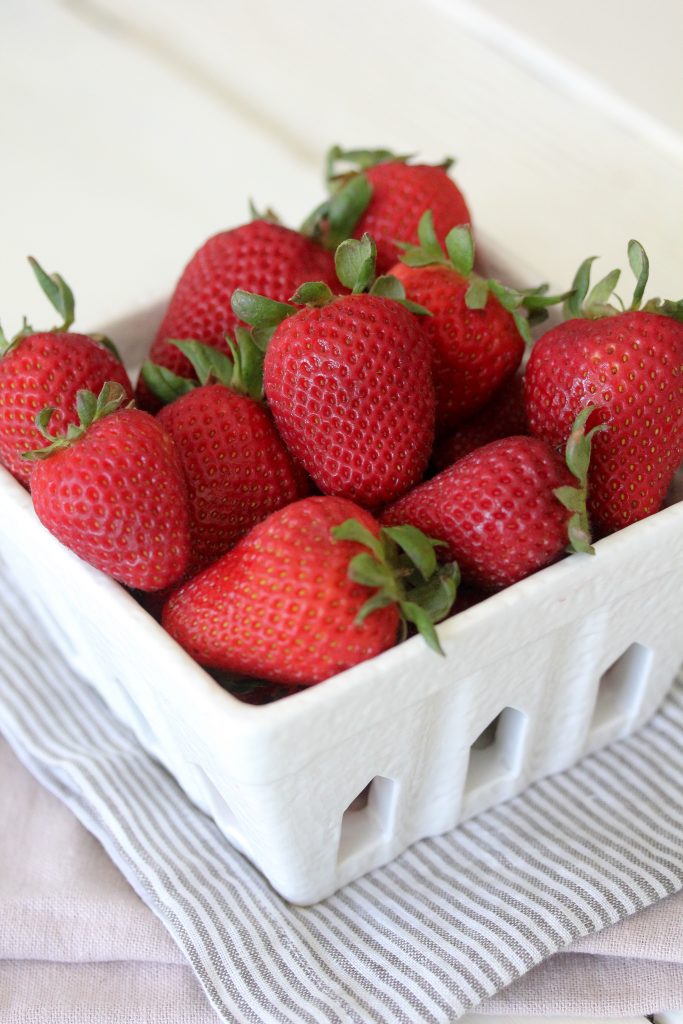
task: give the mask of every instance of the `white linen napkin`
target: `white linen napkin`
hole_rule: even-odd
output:
[[[537,994],[545,988],[553,1012],[582,1012],[599,997],[604,1014],[605,960],[616,964],[624,1012],[632,1012],[638,984],[631,962],[600,947],[597,932],[683,889],[683,686],[677,683],[659,714],[639,734],[587,759],[569,772],[533,785],[525,794],[478,817],[443,837],[418,843],[397,860],[310,909],[290,906],[274,893],[262,876],[224,840],[211,821],[191,804],[168,774],[148,757],[83,680],[79,679],[47,641],[36,648],[26,610],[14,599],[2,609],[4,633],[0,636],[0,728],[25,766],[75,812],[165,926],[164,934],[101,857],[91,863],[93,840],[71,837],[58,804],[44,818],[46,794],[22,796],[3,770],[2,798],[18,801],[2,820],[14,821],[24,864],[3,873],[0,948],[10,993],[32,984],[49,996],[60,972],[79,972],[85,961],[123,960],[99,991],[107,991],[116,973],[130,991],[163,989],[164,983],[190,994],[188,962],[219,1019],[237,1022],[348,1022],[385,1024],[453,1021],[472,1007],[515,1014],[523,1006],[549,1007]],[[664,929],[678,936],[668,957],[645,959],[642,1013],[681,1004],[680,933],[674,922],[681,902],[671,901],[674,915]],[[63,965],[48,965],[44,981],[30,983],[26,960],[47,961],[59,949]],[[549,957],[592,934],[591,952]],[[68,892],[52,886],[71,869],[78,884]],[[206,1009],[199,1001],[184,1019],[204,1022]],[[98,897],[103,881],[114,894],[105,911]],[[162,998],[156,1021],[174,1020]],[[42,806],[40,814],[21,813],[27,799]],[[31,835],[31,821],[44,823],[40,843]],[[563,972],[574,981],[561,990],[557,979]],[[589,960],[597,984],[585,981]],[[86,933],[77,934],[76,922],[86,920]]]

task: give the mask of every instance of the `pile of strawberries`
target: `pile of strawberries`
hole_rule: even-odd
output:
[[[0,333],[0,461],[30,491],[39,520],[65,545],[156,607],[163,625],[200,664],[260,681],[242,688],[252,700],[315,683],[383,651],[416,629],[440,652],[435,623],[573,551],[593,553],[592,541],[659,510],[683,455],[683,302],[644,300],[648,261],[638,242],[629,243],[628,256],[637,284],[629,307],[613,296],[618,270],[590,287],[591,260],[584,261],[567,293],[548,296],[545,285],[524,291],[488,278],[478,264],[467,205],[445,164],[428,167],[384,150],[344,152],[334,147],[328,158],[329,195],[297,232],[268,215],[211,237],[192,258],[178,283],[135,389],[108,338],[73,333],[74,299],[62,277],[31,266],[63,322],[39,333],[26,324],[12,340]],[[562,302],[566,318],[532,344],[531,328]]]

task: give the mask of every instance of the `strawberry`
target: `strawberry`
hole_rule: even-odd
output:
[[[511,436],[529,434],[524,398],[524,378],[519,372],[507,381],[495,394],[489,403],[482,409],[463,423],[455,432],[443,439],[433,452],[432,463],[435,469],[439,471],[451,465],[470,452],[492,441]]]
[[[578,417],[567,444],[566,466],[553,448],[537,438],[516,436],[494,441],[472,452],[386,509],[380,520],[385,524],[408,523],[446,543],[449,554],[460,566],[464,583],[485,589],[496,589],[510,585],[560,557],[569,539],[572,549],[592,553],[585,507],[587,469],[594,430],[584,433],[585,422],[591,411],[590,407]]]
[[[65,435],[55,436],[47,431],[53,409],[45,408],[37,417],[38,428],[50,444],[42,450],[26,453],[25,458],[33,464],[31,491],[36,514],[43,524],[58,540],[90,564],[129,587],[145,591],[160,590],[178,581],[186,572],[189,556],[189,531],[186,487],[173,441],[153,416],[130,407],[120,408],[128,396],[120,383],[106,382],[97,398],[91,391],[79,391],[77,398],[79,426],[71,425]]]
[[[128,397],[132,397],[132,388],[127,374],[111,342],[102,335],[87,336],[68,331],[74,320],[74,297],[70,288],[58,274],[48,275],[34,259],[29,260],[42,289],[64,320],[61,326],[48,331],[35,332],[27,323],[13,339],[8,340],[0,328],[0,461],[23,485],[28,486],[32,467],[20,457],[42,443],[42,436],[35,423],[36,415],[47,403],[55,409],[53,423],[62,431],[76,421],[75,405],[77,392],[82,389],[99,392],[106,380],[116,381],[123,387]]]
[[[250,531],[232,550],[176,590],[163,609],[162,625],[201,665],[289,685],[312,685],[392,647],[398,639],[402,621],[415,623],[433,648],[441,650],[432,624],[445,616],[453,602],[458,575],[453,564],[438,571],[433,542],[409,527],[384,531],[369,513],[343,497],[309,497],[280,509]]]
[[[348,240],[337,249],[336,264],[341,282],[354,294],[336,297],[323,282],[305,283],[292,297],[292,302],[306,304],[306,308],[272,302],[238,289],[232,300],[237,315],[260,330],[273,332],[267,348],[264,367],[265,392],[278,429],[291,453],[305,468],[323,493],[345,497],[371,509],[394,499],[422,479],[433,441],[434,403],[429,342],[414,312],[425,310],[406,301],[400,283],[389,277],[379,278],[365,294],[374,277],[375,247],[367,235],[362,241]]]
[[[236,328],[237,344],[230,342],[233,359],[196,341],[174,342],[190,361],[198,381],[190,381],[147,363],[143,367],[143,376],[151,391],[164,401],[171,401],[157,414],[157,419],[175,442],[188,485],[192,555],[191,572],[214,560],[230,548],[253,526],[277,509],[308,494],[309,490],[306,475],[293,461],[278,434],[271,416],[262,401],[262,354],[244,329]]]
[[[274,300],[287,300],[303,280],[316,279],[333,285],[335,276],[332,256],[313,241],[299,233],[267,219],[255,219],[249,223],[217,234],[207,240],[192,258],[181,276],[148,355],[149,360],[182,376],[190,377],[193,371],[190,362],[178,348],[168,344],[170,339],[195,339],[228,354],[226,333],[232,335],[240,320],[231,310],[231,296],[238,286],[260,293]],[[137,390],[138,404],[156,410],[159,406],[141,380]]]
[[[390,272],[403,283],[408,298],[428,308],[432,316],[423,323],[432,344],[434,381],[437,405],[436,417],[437,435],[451,431],[485,405],[506,380],[514,374],[522,359],[526,342],[531,342],[528,322],[523,313],[530,306],[534,319],[544,316],[546,306],[560,301],[566,296],[546,296],[543,287],[527,291],[519,291],[474,274],[474,244],[469,227],[454,227],[445,238],[446,252],[440,245],[435,232],[431,211],[427,211],[419,222],[419,246],[407,246],[401,261]]]
[[[329,152],[327,158],[327,181],[333,194],[310,215],[302,229],[333,249],[348,237],[360,238],[367,233],[375,239],[377,246],[377,267],[380,274],[386,273],[399,257],[398,240],[417,244],[419,219],[427,209],[432,209],[437,238],[441,243],[452,226],[471,223],[471,218],[465,199],[448,172],[454,161],[448,158],[439,165],[411,164],[408,157],[397,155],[388,150],[357,150],[345,151],[336,145]],[[337,162],[351,165],[355,169],[347,173],[337,173]]]
[[[683,456],[683,300],[677,303],[652,299],[641,308],[649,267],[645,251],[634,239],[628,245],[629,262],[638,281],[630,308],[608,303],[620,273],[613,270],[589,292],[591,259],[584,261],[575,278],[573,294],[565,309],[571,318],[544,334],[533,350],[526,372],[526,405],[531,432],[555,446],[577,413],[589,405],[597,407],[594,420],[607,426],[596,440],[589,477],[589,510],[594,527],[605,535],[658,511]]]

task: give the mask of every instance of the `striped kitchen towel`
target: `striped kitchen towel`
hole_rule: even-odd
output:
[[[485,813],[443,837],[420,842],[387,867],[375,871],[314,907],[294,907],[277,896],[257,870],[228,844],[208,817],[194,807],[167,772],[155,763],[46,639],[37,647],[25,609],[0,581],[0,728],[32,774],[67,804],[102,844],[141,897],[161,919],[195,971],[220,1020],[237,1024],[347,1024],[439,1024],[454,1020],[574,940],[613,923],[683,888],[683,684],[677,683],[657,716],[638,734],[588,758],[568,772],[535,784],[518,798]]]

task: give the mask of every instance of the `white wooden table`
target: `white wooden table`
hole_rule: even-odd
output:
[[[683,76],[679,54],[683,7],[672,0],[650,0],[644,17],[637,0],[573,0],[571,9],[538,0],[407,0],[347,1],[203,0],[190,4],[176,0],[4,0],[0,14],[3,50],[0,72],[2,243],[0,247],[0,314],[7,333],[17,329],[24,312],[40,326],[52,317],[37,291],[24,257],[30,253],[65,276],[77,294],[77,326],[88,331],[166,296],[191,253],[212,232],[247,219],[247,197],[277,209],[293,225],[322,197],[321,161],[329,143],[385,145],[435,158],[449,153],[460,158],[455,174],[467,195],[479,233],[506,256],[560,288],[567,285],[583,256],[599,253],[604,271],[624,264],[627,239],[640,238],[652,258],[652,293],[678,299],[683,293]],[[660,1024],[681,1024],[683,1015],[667,1014]]]

